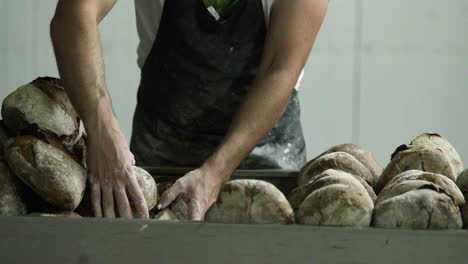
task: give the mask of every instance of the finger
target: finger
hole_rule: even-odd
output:
[[[104,217],[111,218],[115,218],[114,201],[113,188],[108,185],[101,185],[102,199],[102,206],[104,214]]]
[[[149,218],[149,215],[147,205],[142,191],[135,177],[132,177],[132,180],[131,180],[129,185],[127,185],[127,192],[128,196],[130,199],[133,206],[134,212],[134,216],[137,218]]]
[[[194,221],[203,221],[204,215],[204,210],[201,205],[197,200],[193,199],[191,199],[189,205],[189,220]]]
[[[95,217],[102,217],[101,202],[101,188],[99,184],[97,183],[91,183],[91,192],[92,210]]]
[[[161,198],[157,206],[158,211],[159,210],[165,208],[170,204],[176,199],[178,198],[182,191],[182,189],[181,185],[179,181],[176,181],[173,185],[168,188],[161,196]]]
[[[122,185],[118,187],[114,188],[114,195],[120,218],[132,218],[132,214],[130,205],[127,196],[125,189]]]

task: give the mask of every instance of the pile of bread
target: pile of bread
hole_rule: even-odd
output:
[[[378,163],[370,152],[355,144],[342,144],[329,149],[310,161],[300,170],[297,180],[297,188],[285,196],[278,188],[268,182],[257,180],[232,180],[223,185],[216,203],[209,209],[205,217],[206,222],[261,224],[265,223],[343,226],[371,226],[387,228],[432,229],[448,229],[468,227],[468,170],[463,171],[461,159],[452,145],[438,134],[424,133],[415,138],[410,144],[399,146],[392,155],[390,162],[385,169]],[[3,121],[0,125],[0,142],[4,149],[0,153],[0,215],[92,216],[87,188],[86,157],[86,134],[80,119],[74,110],[58,78],[44,77],[18,88],[5,98],[2,105],[2,115]],[[156,183],[153,177],[141,168],[135,167],[135,171],[145,196],[152,219],[162,220],[188,220],[188,207],[185,199],[179,198],[166,209],[160,210],[154,208],[158,198],[173,182]]]

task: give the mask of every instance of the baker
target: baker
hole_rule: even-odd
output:
[[[99,22],[109,13],[117,0],[59,0],[51,25],[51,35],[59,71],[71,101],[84,122],[88,135],[88,168],[94,214],[99,217],[148,217],[148,209],[132,169],[132,164],[147,165],[192,166],[198,168],[181,178],[163,194],[158,206],[164,208],[179,196],[189,202],[189,216],[191,220],[202,220],[206,212],[216,199],[221,185],[228,180],[235,168],[264,169],[269,168],[298,169],[305,163],[305,145],[300,120],[300,110],[297,90],[304,66],[325,14],[328,0],[135,0],[139,38],[138,61],[141,68],[141,80],[137,97],[138,101],[133,120],[133,132],[129,148],[113,110],[104,77],[104,64],[98,27]]]

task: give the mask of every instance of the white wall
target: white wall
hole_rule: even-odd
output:
[[[334,145],[346,142],[358,143],[372,151],[383,164],[387,163],[393,150],[400,144],[409,142],[412,138],[424,131],[435,131],[441,133],[457,148],[468,168],[468,1],[464,0],[380,0],[335,0],[330,3],[329,11],[306,68],[306,73],[301,90],[303,124],[306,136],[309,158]],[[56,0],[24,0],[20,1],[0,0],[0,78],[2,85],[0,89],[0,99],[16,88],[40,75],[58,76],[48,33],[48,26],[56,5]],[[133,1],[121,0],[100,26],[104,47],[108,88],[112,96],[115,110],[128,138],[131,133],[131,120],[136,100],[136,91],[139,80],[139,71],[136,64],[137,37],[134,14]]]

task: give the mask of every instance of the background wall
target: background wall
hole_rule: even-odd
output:
[[[333,145],[348,142],[360,144],[372,151],[383,164],[388,163],[391,154],[398,145],[408,142],[421,132],[432,131],[441,133],[456,147],[468,168],[468,1],[464,0],[380,0],[333,0],[330,4],[328,13],[309,60],[300,92],[303,124],[306,136],[309,159]],[[48,31],[51,18],[56,4],[56,0],[26,0],[20,1],[0,0],[0,99],[17,87],[39,76],[58,76]],[[115,110],[122,124],[124,133],[129,137],[131,133],[131,121],[135,104],[139,73],[136,63],[136,49],[138,42],[135,23],[133,1],[120,1],[100,26],[105,55],[107,82],[113,101]]]

